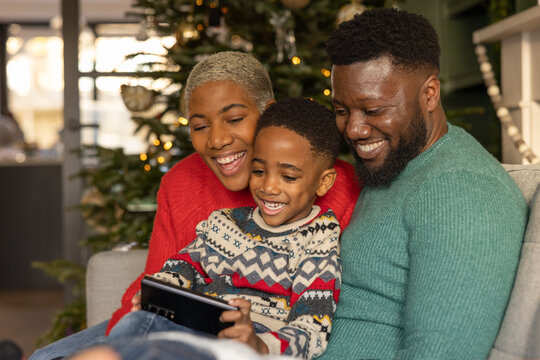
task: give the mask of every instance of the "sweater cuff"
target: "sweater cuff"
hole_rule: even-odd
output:
[[[258,337],[262,339],[263,342],[267,345],[269,352],[269,354],[276,355],[281,355],[281,341],[272,334],[270,333],[263,333],[261,334],[257,334]]]

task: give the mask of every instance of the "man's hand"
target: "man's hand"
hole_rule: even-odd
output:
[[[234,325],[225,329],[218,333],[218,338],[225,338],[238,340],[246,344],[261,354],[268,354],[269,350],[266,344],[256,335],[250,316],[251,302],[243,299],[238,298],[229,301],[229,305],[237,306],[239,310],[226,311],[221,314],[220,320],[223,322],[234,322]]]
[[[139,291],[132,299],[131,302],[132,302],[132,306],[130,311],[132,312],[141,310],[141,295]]]

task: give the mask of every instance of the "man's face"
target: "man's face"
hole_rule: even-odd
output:
[[[386,57],[348,65],[334,65],[332,72],[333,104],[335,110],[337,126],[352,150],[356,160],[356,166],[359,177],[369,186],[385,186],[390,184],[406,166],[409,161],[420,153],[426,143],[427,134],[425,121],[419,102],[420,81],[418,75],[402,71],[396,71],[390,60]]]

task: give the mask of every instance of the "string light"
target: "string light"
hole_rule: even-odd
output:
[[[332,92],[328,89],[325,89],[323,92],[323,93],[325,96],[329,96],[331,93]]]
[[[196,0],[196,5],[198,6],[202,6],[203,2],[202,0]]]
[[[500,89],[498,85],[487,54],[486,49],[483,45],[478,44],[475,49],[479,65],[487,88],[487,92],[496,111],[497,116],[506,131],[507,135],[511,138],[520,154],[532,164],[540,163],[540,159],[534,154],[532,150],[525,142],[517,126],[514,124],[508,108],[502,104],[502,98]]]
[[[211,4],[210,2],[210,8],[212,8],[212,9],[217,7],[216,3],[212,2]]]
[[[144,166],[144,170],[148,172],[149,171],[151,170],[151,166],[149,164],[145,164]]]
[[[200,31],[204,30],[203,29],[203,25],[202,24],[198,24],[197,26],[197,30]]]
[[[163,156],[159,156],[157,159],[157,160],[159,164],[163,164],[165,161],[165,157]]]
[[[147,154],[143,153],[141,153],[140,156],[139,155],[141,161],[146,161],[148,157],[147,158]]]
[[[178,118],[178,123],[185,126],[186,125],[188,124],[188,119],[184,117],[182,117],[182,116]]]
[[[153,143],[155,146],[159,146],[161,142],[160,141],[159,139],[155,139],[153,142]]]
[[[330,77],[331,73],[330,70],[329,70],[325,68],[324,68],[320,70],[322,71],[320,72],[324,75],[322,76],[329,77]]]
[[[165,150],[167,150],[171,149],[172,145],[173,145],[171,141],[167,141],[164,145],[165,146],[163,146]]]
[[[299,65],[301,61],[299,57],[298,56],[294,56],[291,60],[291,62],[295,65]]]

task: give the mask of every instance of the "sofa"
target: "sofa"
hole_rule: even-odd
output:
[[[528,224],[524,240],[520,261],[512,294],[498,335],[489,356],[490,360],[540,359],[540,173],[540,164],[534,165],[503,165],[519,186],[529,205],[530,211]],[[87,325],[92,326],[109,318],[120,305],[120,300],[124,291],[133,280],[143,271],[146,257],[148,250],[132,250],[126,251],[112,250],[95,254],[89,260],[87,268],[86,294],[87,298]]]

